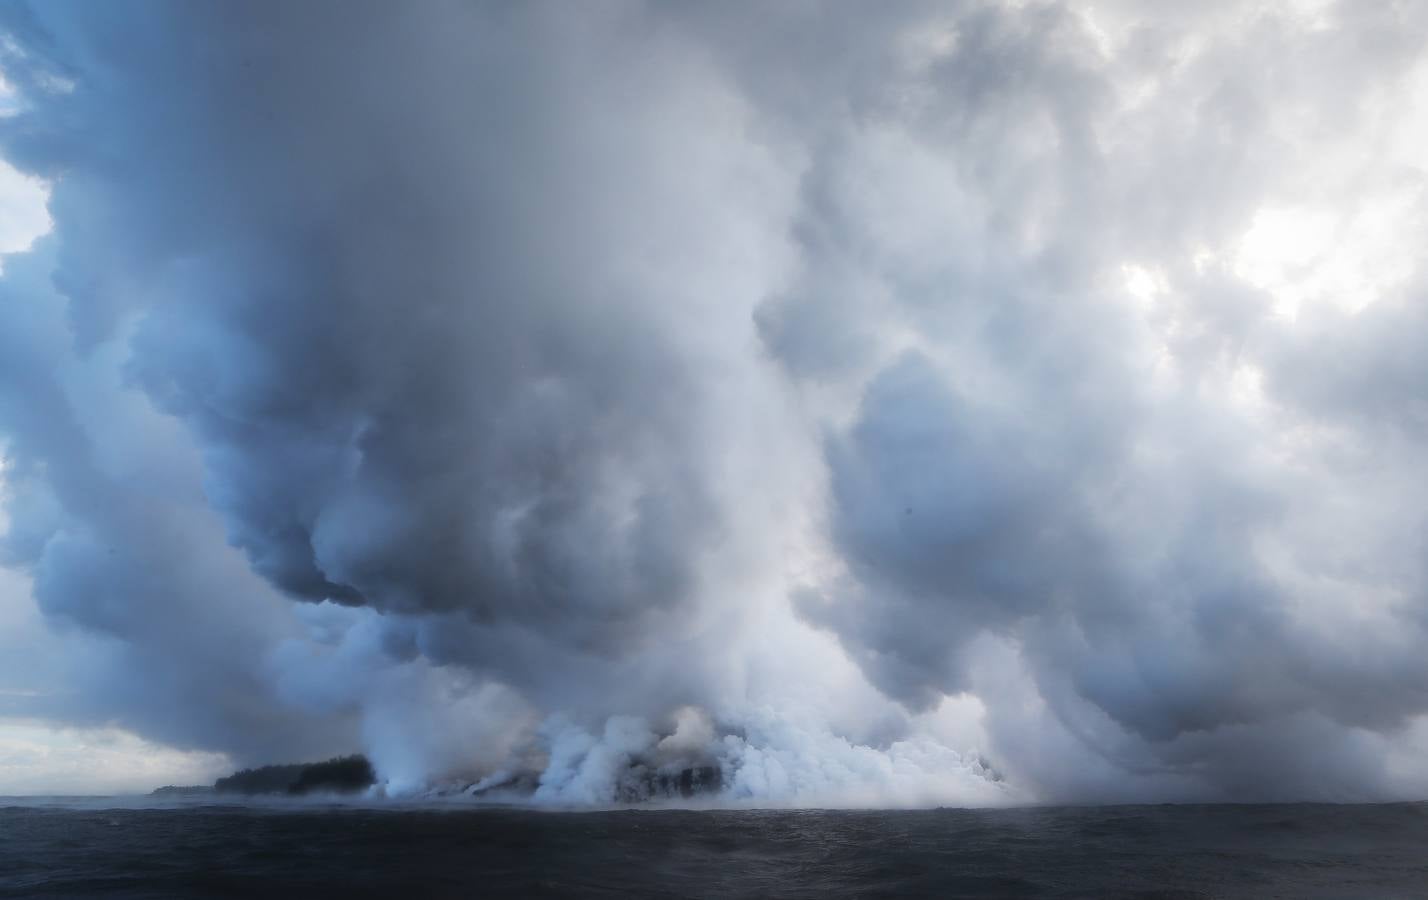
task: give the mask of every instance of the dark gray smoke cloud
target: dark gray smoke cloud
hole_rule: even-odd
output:
[[[719,763],[731,798],[764,802],[922,803],[952,800],[1406,796],[1428,787],[1428,674],[1424,646],[1422,271],[1401,232],[1424,215],[1424,170],[1407,151],[1428,108],[1419,14],[1346,5],[896,4],[865,6],[124,3],[7,6],[0,66],[22,100],[0,123],[0,156],[49,182],[54,233],[0,277],[0,427],[5,449],[6,561],[25,574],[47,620],[105,648],[18,712],[128,727],[155,739],[256,760],[366,746],[394,790],[462,774],[497,782],[524,768],[541,772],[540,798],[605,803],[627,768]]]

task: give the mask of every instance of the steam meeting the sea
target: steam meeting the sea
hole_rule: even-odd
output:
[[[0,897],[1419,897],[1428,888],[1428,3],[1387,0],[788,0],[0,0]]]

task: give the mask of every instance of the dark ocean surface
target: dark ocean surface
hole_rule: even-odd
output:
[[[1428,804],[1183,806],[902,811],[690,811],[647,809],[601,812],[548,812],[506,808],[368,806],[294,802],[259,805],[158,805],[131,800],[0,799],[0,897],[614,897],[1284,897],[1428,897]]]

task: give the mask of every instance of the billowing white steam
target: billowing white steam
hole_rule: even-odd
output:
[[[0,152],[30,194],[48,183],[51,234],[5,260],[0,285],[0,394],[6,562],[23,575],[61,650],[11,653],[0,674],[45,672],[47,689],[12,693],[0,713],[125,727],[150,739],[258,763],[365,749],[392,796],[451,790],[561,805],[661,802],[864,805],[1251,797],[1386,798],[1428,792],[1428,479],[1428,316],[1418,235],[1427,217],[1428,8],[1351,3],[1023,3],[674,6],[612,0],[593,4],[13,3],[0,12]]]

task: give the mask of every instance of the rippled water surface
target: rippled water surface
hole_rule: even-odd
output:
[[[0,799],[0,896],[217,897],[339,896],[344,897],[604,896],[705,897],[1428,897],[1428,804],[1369,805],[1181,806],[905,811],[709,811],[643,810],[567,813],[497,808],[383,808],[313,805],[151,807],[131,800],[41,801]]]

